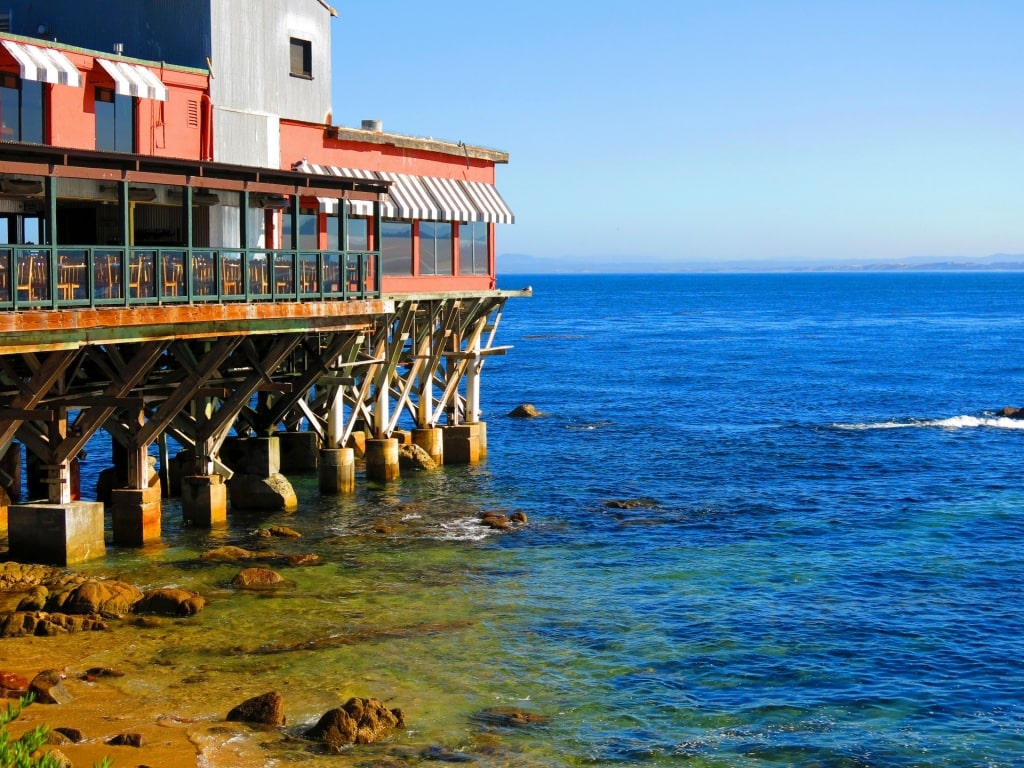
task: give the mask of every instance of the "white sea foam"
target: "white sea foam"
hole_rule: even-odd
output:
[[[441,534],[437,537],[441,540],[457,541],[477,541],[486,538],[493,530],[480,524],[479,518],[462,518],[440,524]]]
[[[980,417],[964,415],[942,419],[897,421],[856,424],[835,424],[834,428],[848,430],[868,430],[922,428],[963,429],[972,428],[990,428],[1014,430],[1024,430],[1024,420],[1004,417]]]

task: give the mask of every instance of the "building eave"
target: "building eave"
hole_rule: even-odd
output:
[[[497,150],[467,145],[463,143],[454,143],[428,138],[423,138],[337,126],[327,126],[325,130],[328,139],[392,146],[397,148],[419,150],[499,164],[506,164],[510,161],[508,153]]]

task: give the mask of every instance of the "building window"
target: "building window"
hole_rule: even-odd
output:
[[[484,222],[470,222],[459,224],[459,237],[460,273],[470,275],[485,275],[489,274],[488,265],[488,224]]]
[[[294,37],[290,39],[290,74],[293,76],[312,79],[312,59],[311,42]]]
[[[44,143],[44,115],[42,82],[26,81],[12,74],[2,73],[0,77],[0,140],[40,144]]]
[[[348,221],[347,232],[347,242],[345,250],[354,251],[365,251],[369,250],[368,225],[369,219],[361,217],[350,217]]]
[[[410,276],[412,272],[412,222],[400,221],[384,221],[381,225],[381,241],[380,245],[382,268],[382,274],[388,276]]]
[[[136,152],[135,136],[136,116],[136,105],[133,97],[119,95],[109,88],[96,87],[95,92],[96,141],[96,150],[129,153]]]
[[[419,252],[420,264],[420,275],[451,275],[453,271],[452,244],[452,225],[446,222],[420,221],[419,228],[420,248]]]

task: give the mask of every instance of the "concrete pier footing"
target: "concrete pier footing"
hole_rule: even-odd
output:
[[[467,464],[476,463],[486,456],[486,422],[474,422],[459,425],[443,427],[443,447],[445,464]]]
[[[112,494],[112,516],[113,540],[115,544],[126,546],[142,546],[148,542],[160,540],[161,531],[161,485],[157,483],[144,489],[113,489]]]
[[[352,493],[355,489],[355,457],[353,448],[342,448],[338,449],[325,449],[320,452],[319,467],[319,488],[322,493]]]
[[[386,438],[382,439],[366,439],[365,455],[366,475],[368,479],[376,481],[388,481],[400,478],[399,459],[399,441],[394,438]]]
[[[279,441],[279,471],[283,473],[295,472],[300,473],[317,472],[320,450],[320,436],[315,432],[278,432],[271,438]]]
[[[8,538],[11,557],[20,562],[30,562],[66,566],[105,556],[104,523],[104,505],[99,502],[76,501],[65,504],[39,503],[10,506]]]
[[[257,438],[244,438],[225,442],[225,447],[229,449],[229,465],[238,472],[228,482],[228,493],[232,508],[251,510],[274,510],[295,511],[298,506],[297,497],[291,484],[281,472],[281,442],[278,436]]]
[[[208,475],[185,476],[181,480],[181,502],[184,524],[189,527],[210,528],[227,524],[227,491],[223,476],[214,474]]]
[[[412,444],[416,445],[424,449],[438,465],[444,464],[444,433],[442,429],[438,428],[424,428],[412,430]]]

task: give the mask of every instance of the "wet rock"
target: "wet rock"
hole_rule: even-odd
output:
[[[527,524],[528,520],[527,516],[524,512],[520,511],[516,511],[511,515],[509,517],[510,522],[523,525]]]
[[[74,742],[64,734],[56,730],[52,730],[47,733],[46,742],[48,744],[58,746],[65,746]]]
[[[419,755],[421,759],[451,763],[463,763],[476,762],[478,758],[472,755],[447,749],[438,745],[434,745],[422,751]]]
[[[30,588],[28,592],[22,597],[17,606],[16,610],[21,611],[40,611],[44,609],[49,595],[49,591],[45,586],[39,585]]]
[[[232,585],[239,588],[263,588],[282,584],[285,580],[281,575],[269,569],[253,567],[245,569],[237,574],[232,580]]]
[[[53,729],[53,732],[62,734],[71,743],[78,743],[84,740],[84,736],[79,729],[70,727],[58,727]]]
[[[321,558],[319,555],[307,553],[308,554],[303,554],[289,555],[284,557],[284,562],[291,566],[301,566],[313,564],[319,562]]]
[[[237,474],[230,479],[227,484],[230,503],[233,508],[246,510],[295,511],[298,506],[297,497],[291,484],[285,476],[275,472],[268,477],[251,474]]]
[[[109,668],[101,667],[94,667],[87,670],[80,678],[85,681],[92,682],[101,678],[112,678],[122,677],[126,674],[121,671]]]
[[[492,725],[509,728],[522,728],[538,726],[547,724],[550,719],[546,716],[514,708],[496,707],[483,710],[474,715],[474,719]]]
[[[636,499],[618,499],[608,500],[604,502],[604,506],[615,509],[632,509],[648,507],[655,507],[659,505],[656,500],[648,498],[638,498]]]
[[[286,724],[286,719],[282,697],[277,692],[269,692],[258,696],[248,699],[232,709],[228,714],[226,719],[230,721],[251,723],[274,726],[282,726]]]
[[[287,526],[275,526],[265,529],[260,529],[257,534],[262,537],[301,538],[301,533]]]
[[[205,599],[197,593],[192,591],[170,588],[148,590],[135,607],[135,613],[147,613],[183,617],[198,614],[205,606]]]
[[[333,709],[324,714],[315,726],[305,734],[311,738],[322,740],[333,751],[338,751],[347,744],[365,744],[377,742],[387,737],[397,728],[405,727],[404,714],[401,709],[388,709],[379,699],[353,697],[341,707]]]
[[[518,406],[508,414],[509,417],[518,418],[535,418],[543,415],[543,413],[533,405],[528,403],[525,403]]]
[[[142,746],[142,734],[138,733],[121,733],[109,739],[104,743],[111,746],[129,746],[138,748]]]
[[[240,560],[251,559],[267,555],[268,553],[261,553],[255,552],[236,546],[223,546],[206,551],[199,556],[203,560],[213,562],[234,562]]]
[[[48,669],[37,674],[30,683],[29,692],[33,695],[36,702],[46,704],[63,704],[71,701],[72,697],[63,683],[64,675],[57,669]]]
[[[503,514],[492,512],[485,512],[480,519],[480,523],[487,527],[498,530],[509,529],[509,520],[507,516]]]
[[[51,595],[46,604],[46,610],[50,612],[59,612],[69,614],[97,614],[109,618],[116,618],[131,612],[133,605],[143,598],[143,593],[136,586],[113,580],[89,580],[68,591]]]
[[[0,698],[18,698],[28,691],[29,683],[28,678],[16,673],[10,672],[0,671]]]
[[[998,412],[1000,416],[1013,419],[1024,419],[1024,408],[1007,407]]]
[[[418,445],[409,444],[399,445],[399,466],[401,470],[432,470],[437,468],[437,464],[427,451]]]
[[[33,765],[40,764],[34,761],[40,761],[45,758],[49,762],[45,763],[53,768],[72,768],[72,762],[64,753],[56,749],[50,749],[48,750],[39,750],[32,755]]]
[[[16,612],[0,617],[0,637],[7,638],[30,636],[34,634],[39,621],[35,613],[25,612]]]

